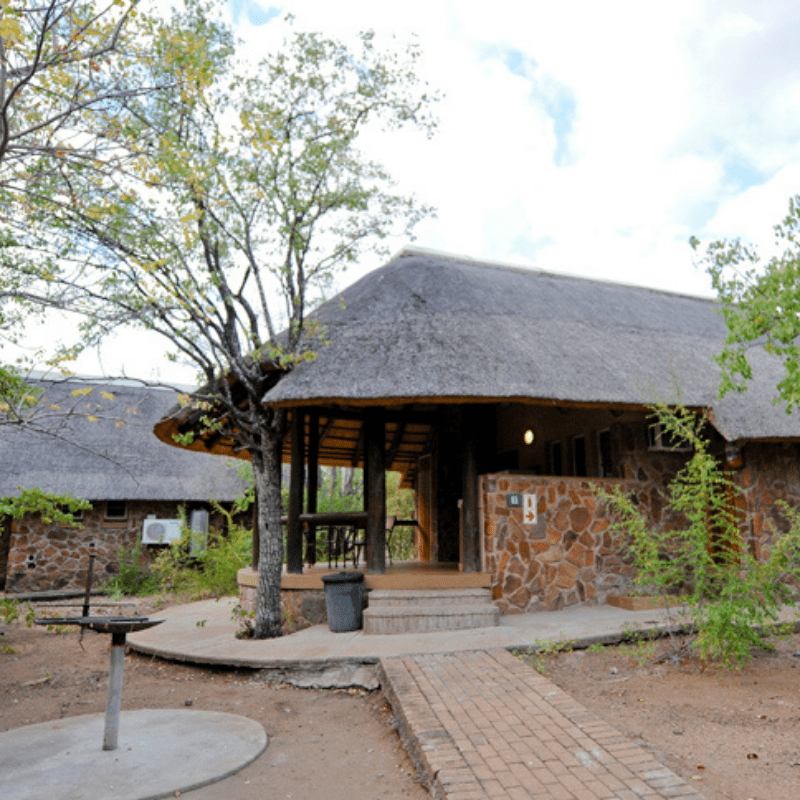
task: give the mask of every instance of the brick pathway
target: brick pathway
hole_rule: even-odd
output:
[[[432,796],[440,800],[481,800],[489,798],[552,800],[637,800],[641,798],[674,798],[702,800],[702,794],[520,660],[503,649],[381,659],[382,684],[400,722],[401,737],[423,775],[427,777]]]

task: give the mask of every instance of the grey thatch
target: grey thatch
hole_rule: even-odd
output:
[[[41,383],[46,388],[42,406],[52,413],[45,433],[3,425],[0,440],[0,496],[18,495],[18,487],[40,489],[90,500],[137,500],[201,502],[213,498],[222,502],[233,500],[244,492],[244,483],[239,473],[241,463],[231,459],[188,452],[160,442],[153,433],[153,425],[176,404],[178,397],[174,391],[125,383],[93,383],[73,380]]]
[[[317,360],[300,364],[265,395],[264,402],[278,406],[389,405],[452,402],[514,401],[641,406],[660,401],[712,408],[714,424],[728,440],[800,438],[800,422],[773,401],[782,370],[779,361],[754,348],[755,380],[747,392],[717,401],[719,370],[711,358],[722,349],[726,329],[714,301],[655,290],[485,263],[412,249],[403,251],[385,266],[370,273],[319,308],[314,317],[324,324],[329,345],[319,347]]]

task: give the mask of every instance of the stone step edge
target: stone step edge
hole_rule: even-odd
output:
[[[446,606],[431,607],[427,606],[417,606],[407,607],[401,606],[369,607],[363,611],[363,616],[371,618],[424,617],[453,617],[482,615],[500,617],[500,610],[495,606],[486,604],[476,605],[472,604],[458,607]]]
[[[487,589],[485,593],[477,593],[450,595],[434,594],[426,592],[411,595],[400,592],[375,593],[374,591],[368,594],[368,601],[370,606],[398,606],[413,607],[419,605],[440,605],[444,607],[451,605],[466,604],[492,603],[492,595]]]
[[[398,598],[407,599],[424,597],[428,597],[446,599],[454,599],[464,597],[491,597],[491,590],[488,588],[460,588],[458,589],[374,589],[369,591],[369,596],[377,598]]]

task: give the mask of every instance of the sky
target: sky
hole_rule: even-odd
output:
[[[286,14],[293,15],[294,30],[314,30],[346,40],[362,29],[373,29],[383,42],[393,35],[400,44],[415,36],[423,51],[418,75],[440,94],[438,131],[432,140],[411,133],[370,135],[364,150],[385,165],[403,191],[436,208],[437,216],[418,225],[414,245],[473,258],[711,297],[711,286],[688,243],[692,234],[702,241],[739,236],[768,248],[774,224],[784,217],[790,197],[800,190],[800,7],[796,0],[673,0],[669,3],[616,0],[496,0],[490,4],[464,0],[407,0],[401,4],[359,0],[289,0],[283,3],[229,0],[229,14],[248,58],[256,59],[278,47],[289,29]],[[342,276],[341,285],[349,284],[382,261],[368,258]],[[122,361],[128,375],[150,368],[131,351]],[[395,252],[412,242],[400,239],[389,246]]]

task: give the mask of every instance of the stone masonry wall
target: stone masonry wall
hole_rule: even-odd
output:
[[[734,481],[742,493],[736,504],[746,513],[742,523],[742,535],[750,552],[757,558],[762,559],[776,536],[788,529],[788,520],[775,501],[781,500],[800,509],[800,446],[796,444],[785,444],[748,442],[743,448],[743,467],[734,473]]]
[[[327,622],[327,614],[324,590],[292,589],[281,589],[281,595],[283,614],[288,615],[289,621],[305,620],[313,624],[323,624]],[[239,586],[239,604],[246,613],[255,614],[257,594],[255,586],[248,585],[240,581]]]
[[[494,600],[504,613],[537,609],[554,610],[579,603],[602,602],[610,591],[625,591],[632,577],[632,567],[620,556],[619,544],[609,532],[610,518],[602,503],[597,500],[592,487],[622,486],[634,499],[653,527],[665,527],[680,524],[665,507],[669,484],[690,457],[690,453],[647,450],[646,427],[624,425],[613,431],[619,479],[553,477],[499,473],[482,477],[485,567],[492,575]],[[788,529],[788,522],[775,500],[783,500],[800,509],[800,445],[794,444],[748,442],[743,449],[744,466],[731,474],[742,493],[733,500],[742,512],[742,539],[755,558],[762,559],[776,536]],[[508,508],[508,493],[536,494],[538,521],[533,526],[523,523],[523,508]]]
[[[646,422],[616,424],[611,427],[617,478],[581,478],[501,473],[482,477],[485,567],[492,575],[494,600],[505,614],[536,609],[555,610],[575,604],[603,602],[608,592],[625,592],[633,576],[632,566],[622,557],[619,538],[610,531],[611,515],[595,495],[596,488],[623,487],[654,526],[665,526],[674,523],[665,507],[669,483],[689,457],[687,453],[648,450]],[[508,508],[508,493],[536,494],[538,520],[532,525],[523,523],[523,508]]]
[[[11,535],[6,587],[8,593],[80,588],[85,586],[90,554],[95,553],[94,582],[97,586],[119,569],[118,553],[121,547],[132,548],[140,536],[144,519],[152,514],[160,518],[177,518],[177,504],[173,502],[140,501],[127,503],[127,519],[119,521],[105,520],[105,502],[96,503],[94,508],[85,512],[81,527],[73,528],[55,523],[46,525],[37,514],[13,522]]]
[[[570,605],[602,601],[610,590],[623,590],[631,578],[631,567],[621,557],[614,537],[609,530],[610,520],[605,507],[595,497],[593,485],[610,488],[618,484],[630,490],[636,489],[636,483],[616,480],[500,474],[482,476],[481,484],[483,507],[485,568],[492,574],[493,599],[503,613],[524,612],[538,609],[557,610]],[[522,507],[508,507],[507,498],[508,493],[536,494],[537,520],[535,524],[525,524]]]

